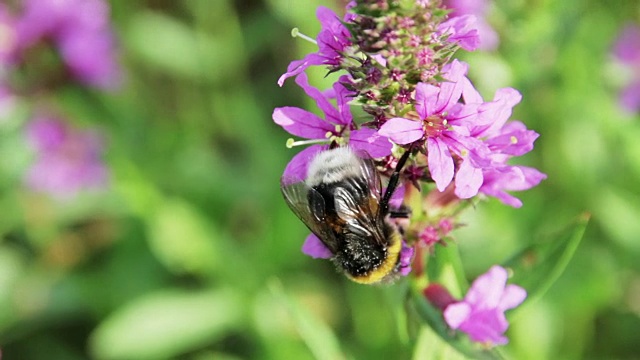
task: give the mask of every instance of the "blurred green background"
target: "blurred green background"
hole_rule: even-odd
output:
[[[290,61],[314,50],[312,45],[289,36],[292,26],[313,37],[319,29],[314,10],[319,4],[339,9],[338,1],[250,0],[111,0],[113,24],[120,40],[126,80],[121,90],[106,94],[70,86],[55,94],[56,108],[79,126],[96,126],[107,134],[106,160],[112,172],[109,191],[60,203],[20,187],[21,176],[29,162],[19,125],[2,124],[0,151],[0,348],[5,359],[327,359],[450,358],[447,352],[422,341],[417,347],[406,329],[397,298],[404,284],[378,287],[354,284],[336,272],[331,263],[305,257],[299,249],[308,231],[286,207],[279,190],[279,175],[295,151],[284,147],[288,134],[271,122],[274,106],[314,107],[291,80],[281,89],[275,83]],[[627,78],[610,56],[611,45],[626,20],[640,22],[640,6],[636,0],[498,1],[494,3],[488,20],[500,34],[501,44],[498,52],[459,54],[470,66],[470,76],[487,99],[499,87],[515,87],[525,96],[513,115],[541,134],[535,149],[519,163],[537,167],[549,176],[540,186],[519,195],[526,205],[515,210],[492,199],[463,214],[464,226],[454,234],[470,279],[509,258],[516,250],[556,232],[584,212],[593,214],[584,238],[567,269],[543,299],[513,318],[504,354],[515,359],[640,358],[640,202],[640,116],[622,113],[617,104],[617,91]],[[311,71],[314,84],[322,89],[330,84],[320,69]]]

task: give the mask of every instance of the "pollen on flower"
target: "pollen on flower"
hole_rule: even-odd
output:
[[[518,140],[516,136],[511,136],[510,139],[511,144],[515,144],[514,145],[518,143]]]
[[[447,120],[437,115],[433,115],[425,119],[425,133],[430,137],[436,137],[440,135],[443,131],[447,130]]]

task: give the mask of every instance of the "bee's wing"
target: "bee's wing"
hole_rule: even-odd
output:
[[[344,220],[349,231],[355,234],[368,237],[372,237],[380,241],[384,241],[382,234],[382,219],[378,219],[378,212],[381,195],[381,180],[374,163],[372,159],[359,154],[361,160],[359,166],[360,176],[349,179],[345,182],[345,187],[337,189],[335,195],[335,206],[336,212],[341,219]]]
[[[325,220],[325,208],[324,198],[315,190],[310,187],[304,182],[291,182],[284,179],[281,183],[281,190],[286,202],[291,209],[306,226],[335,254],[337,247],[337,241],[333,232]]]
[[[370,195],[374,197],[379,202],[381,198],[382,192],[380,175],[376,170],[374,161],[369,154],[362,150],[359,150],[358,154],[361,160],[360,167],[360,171],[364,179],[366,179],[370,193]]]

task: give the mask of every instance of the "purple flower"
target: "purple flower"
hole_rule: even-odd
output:
[[[517,208],[522,207],[522,201],[506,192],[508,191],[520,191],[527,190],[538,185],[543,180],[548,176],[534,168],[522,166],[515,166],[503,165],[483,170],[484,182],[480,188],[480,192],[495,197],[505,204]]]
[[[45,39],[53,40],[70,71],[77,79],[89,85],[104,88],[112,88],[119,84],[120,69],[116,61],[115,42],[109,22],[109,4],[102,0],[26,0],[24,6],[24,13],[18,20],[16,25],[18,37],[18,50],[22,52]]]
[[[446,36],[446,41],[450,43],[457,43],[462,48],[468,51],[472,51],[478,48],[480,41],[479,32],[476,23],[476,17],[473,15],[463,15],[454,17],[438,25],[437,32],[437,36]]]
[[[294,81],[304,90],[307,95],[314,99],[316,103],[325,116],[322,118],[308,111],[295,107],[282,107],[274,109],[272,117],[275,123],[281,126],[292,135],[311,140],[306,143],[328,143],[333,141],[346,144],[356,150],[364,151],[374,158],[383,157],[391,154],[392,145],[387,138],[378,134],[375,130],[366,128],[356,129],[348,103],[352,95],[341,83],[349,81],[348,77],[344,76],[334,84],[332,93],[336,98],[337,106],[332,105],[329,97],[315,88],[309,85],[307,77],[304,73],[300,73]],[[292,159],[285,169],[283,177],[292,179],[294,181],[306,178],[307,172],[307,166],[311,159],[320,151],[327,148],[327,146],[314,145],[299,153]]]
[[[620,33],[614,45],[613,50],[613,55],[622,62],[631,66],[637,66],[640,62],[640,26],[633,24],[627,24]]]
[[[623,28],[614,45],[613,50],[614,56],[624,65],[630,68],[634,74],[632,76],[633,80],[622,90],[619,101],[622,108],[630,112],[636,112],[640,111],[640,26],[629,24]]]
[[[97,133],[90,131],[83,131],[72,129],[60,120],[48,117],[41,117],[29,122],[27,130],[27,138],[35,151],[36,157],[35,162],[27,172],[25,180],[26,185],[32,190],[47,193],[55,197],[63,199],[71,197],[82,190],[103,188],[107,183],[108,171],[102,161],[103,146],[101,137]]]
[[[486,22],[486,16],[489,9],[489,2],[485,0],[448,0],[444,3],[453,10],[450,16],[474,15],[476,18],[476,22],[475,27],[478,29],[479,41],[478,49],[485,50],[492,50],[496,49],[499,43],[499,39],[497,34],[493,28]]]
[[[513,166],[506,164],[511,157],[524,155],[533,149],[533,144],[539,135],[534,131],[528,130],[524,124],[518,121],[507,122],[511,115],[513,106],[520,102],[521,96],[516,90],[509,88],[499,89],[496,93],[492,102],[484,103],[481,97],[469,82],[464,85],[463,94],[466,102],[478,104],[478,115],[475,125],[470,128],[471,134],[476,137],[484,137],[484,143],[488,146],[490,153],[487,157],[492,163],[488,166],[482,167],[482,175],[483,181],[478,192],[495,197],[504,203],[517,208],[522,206],[522,201],[506,192],[526,190],[538,185],[542,180],[546,179],[546,175],[533,168],[521,166]]]
[[[319,258],[328,259],[334,256],[331,251],[315,234],[311,233],[307,237],[302,247],[302,252],[307,255],[313,258]]]
[[[340,19],[331,9],[321,6],[317,10],[316,15],[321,24],[322,28],[316,39],[318,47],[318,52],[309,54],[300,60],[295,60],[290,63],[285,74],[279,78],[278,83],[281,87],[287,78],[298,75],[304,71],[310,66],[317,65],[338,66],[343,58],[342,54],[347,47],[351,45],[350,36],[348,29],[343,24]],[[346,16],[345,21],[350,20]]]
[[[468,334],[472,341],[498,345],[506,344],[508,340],[504,335],[509,325],[504,314],[506,310],[514,308],[521,304],[527,296],[525,289],[515,285],[506,285],[508,276],[506,270],[499,266],[493,266],[489,271],[476,279],[467,293],[463,301],[452,303],[445,307],[444,314],[445,320],[450,327],[459,330]]]
[[[10,13],[5,4],[0,4],[0,76],[2,76],[2,69],[7,63],[15,50],[15,47],[17,42],[16,38],[17,38],[15,30],[15,21],[13,17]]]
[[[399,274],[403,276],[407,276],[411,271],[411,263],[413,259],[414,253],[414,248],[409,246],[403,241],[401,250],[399,255],[398,270]]]
[[[404,118],[391,118],[381,126],[379,133],[402,145],[425,140],[426,146],[429,170],[438,190],[442,192],[452,182],[454,175],[454,162],[452,153],[464,159],[456,177],[456,195],[461,198],[468,198],[476,195],[482,181],[482,173],[479,169],[484,165],[488,164],[485,158],[489,151],[483,143],[470,135],[469,129],[476,115],[477,105],[468,106],[459,102],[462,94],[467,65],[456,60],[444,69],[443,76],[446,80],[439,87],[421,82],[416,86],[415,99],[415,108],[420,121]]]

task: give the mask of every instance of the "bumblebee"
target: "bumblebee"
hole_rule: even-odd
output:
[[[393,280],[397,275],[402,245],[402,238],[397,228],[388,221],[389,211],[389,201],[397,185],[401,170],[409,155],[409,151],[405,152],[399,161],[383,195],[380,176],[376,170],[373,160],[365,154],[358,154],[348,147],[339,147],[320,152],[310,162],[306,179],[302,181],[291,182],[283,178],[281,185],[282,192],[287,203],[292,210],[332,253],[332,261],[352,280],[359,283],[367,284]]]

